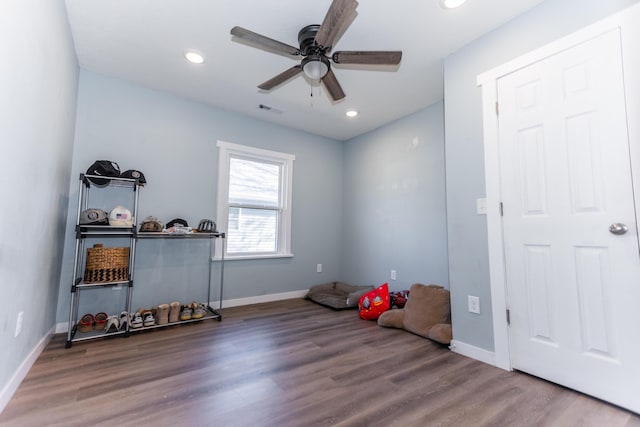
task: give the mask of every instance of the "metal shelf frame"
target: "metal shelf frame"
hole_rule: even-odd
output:
[[[81,174],[79,178],[78,199],[76,223],[76,238],[68,329],[66,347],[70,348],[74,342],[121,335],[127,338],[131,333],[211,319],[222,320],[222,306],[224,275],[224,257],[226,236],[225,232],[219,232],[179,234],[142,232],[137,232],[137,217],[139,198],[139,183],[136,179],[114,178]],[[109,287],[126,287],[125,311],[130,314],[133,292],[136,245],[138,239],[209,239],[209,264],[207,282],[207,314],[201,318],[139,328],[131,328],[128,321],[126,330],[109,333],[102,331],[78,332],[78,309],[81,293],[88,290]],[[129,257],[129,271],[128,280],[102,283],[83,283],[83,271],[86,238],[128,238],[130,250]],[[80,216],[82,211],[89,208],[90,187],[94,186],[88,178],[105,178],[109,180],[108,186],[129,189],[133,190],[133,209],[132,213],[134,220],[132,227],[117,227],[106,225],[80,225]],[[215,253],[215,247],[214,240],[222,238],[222,249],[220,269],[219,298],[218,308],[211,308],[212,263]]]
[[[104,331],[95,331],[83,333],[78,331],[78,309],[81,291],[100,288],[126,286],[126,296],[125,309],[128,313],[131,304],[133,288],[133,267],[135,263],[135,248],[136,242],[135,235],[137,214],[139,198],[139,182],[135,179],[89,175],[81,173],[79,177],[76,223],[76,239],[70,304],[68,329],[66,347],[70,348],[73,342],[108,336]],[[84,274],[83,270],[86,238],[101,237],[129,238],[129,271],[128,280],[124,281],[100,283],[83,283]],[[90,190],[93,185],[89,178],[108,179],[108,184],[104,186],[119,187],[132,190],[133,194],[133,214],[134,224],[130,227],[114,227],[106,225],[80,225],[80,216],[82,211],[89,208]],[[120,334],[127,336],[128,330],[107,334],[110,336]]]
[[[139,232],[135,235],[137,239],[166,239],[170,240],[177,239],[209,239],[209,255],[208,276],[207,281],[208,285],[207,290],[207,310],[214,315],[204,317],[201,319],[193,319],[198,321],[210,318],[217,318],[220,322],[222,319],[222,305],[224,282],[224,262],[226,235],[224,232],[196,232],[184,234],[174,234],[158,232]],[[222,250],[220,264],[220,285],[218,299],[218,308],[214,309],[209,305],[211,300],[212,268],[212,261],[215,256],[215,246],[214,241],[218,238],[222,238]],[[189,322],[190,321],[180,321],[164,325],[156,325],[150,328],[161,326],[167,326]]]

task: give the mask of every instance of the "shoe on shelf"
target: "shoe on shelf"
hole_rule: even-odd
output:
[[[143,326],[146,327],[153,326],[155,325],[155,321],[154,316],[152,311],[146,311],[143,315]]]
[[[109,316],[106,323],[106,333],[114,333],[119,331],[120,329],[120,322],[118,317],[114,315],[113,316]]]
[[[124,330],[125,332],[128,328],[129,320],[129,316],[126,310],[120,313],[119,322],[119,330]]]
[[[140,312],[135,312],[135,313],[131,315],[130,324],[130,328],[135,329],[141,328],[143,325],[143,321],[142,316]]]
[[[89,332],[93,330],[94,318],[95,317],[91,314],[84,314],[78,323],[77,328],[78,332]]]
[[[168,321],[169,323],[173,323],[178,322],[178,321],[180,317],[180,310],[181,306],[180,302],[176,301],[169,303],[169,310]]]
[[[192,319],[198,319],[202,318],[207,314],[207,310],[205,305],[200,303],[195,303],[195,301],[192,305],[193,312],[192,313]]]
[[[160,325],[164,325],[169,323],[169,316],[170,308],[169,304],[159,304],[157,310],[157,324]]]
[[[104,330],[106,326],[109,316],[107,313],[103,312],[98,312],[94,317],[94,330]]]
[[[181,321],[190,320],[192,317],[192,310],[190,305],[184,305],[182,308],[180,315],[180,319]]]

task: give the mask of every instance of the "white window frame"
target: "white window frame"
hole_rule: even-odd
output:
[[[275,163],[281,166],[281,208],[279,212],[279,218],[276,251],[268,253],[224,254],[225,260],[244,259],[256,259],[294,257],[291,248],[291,236],[292,212],[291,208],[293,176],[293,163],[295,156],[291,154],[256,148],[222,141],[217,141],[218,159],[217,220],[217,226],[221,231],[226,233],[226,228],[228,224],[229,209],[228,196],[229,188],[230,158],[236,157],[265,162]],[[216,248],[214,260],[222,259],[222,239],[216,239]]]

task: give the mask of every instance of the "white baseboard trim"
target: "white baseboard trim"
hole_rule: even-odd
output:
[[[67,333],[69,328],[69,326],[68,322],[64,322],[60,323],[57,323],[55,327],[55,332],[56,334],[63,333]]]
[[[225,308],[248,305],[269,302],[284,300],[289,299],[302,298],[307,294],[308,290],[301,290],[297,291],[294,291],[272,294],[225,300],[222,301],[222,307]],[[219,301],[213,301],[209,304],[214,308],[219,306]]]
[[[289,299],[302,298],[307,294],[308,290],[301,290],[297,291],[293,291],[281,293],[256,296],[235,299],[223,300],[222,307],[225,308],[262,303],[283,300]],[[69,326],[68,322],[63,322],[61,323],[57,323],[55,327],[55,333],[67,333]],[[210,306],[214,308],[219,307],[219,301],[211,301]]]
[[[6,385],[3,388],[0,392],[0,413],[2,413],[6,406],[33,365],[52,338],[54,334],[55,329],[53,326],[42,338],[32,350],[24,361],[20,365]]]
[[[495,353],[460,341],[452,340],[449,347],[451,351],[455,352],[464,356],[483,362],[496,367]]]

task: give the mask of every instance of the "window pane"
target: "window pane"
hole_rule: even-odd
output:
[[[279,207],[279,188],[280,166],[276,164],[249,160],[231,157],[230,162],[229,191],[229,203],[234,204],[244,204],[257,205],[269,207]]]
[[[260,209],[239,208],[229,207],[229,224],[227,238],[227,253],[269,253],[276,252],[277,244],[277,222],[278,212],[274,210]]]
[[[228,230],[238,230],[239,225],[240,209],[238,208],[229,208],[228,225]]]

